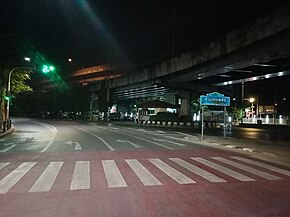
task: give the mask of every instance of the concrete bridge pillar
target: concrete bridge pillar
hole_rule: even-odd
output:
[[[183,91],[177,91],[170,93],[166,94],[166,98],[165,101],[169,103],[177,105],[178,103],[180,106],[179,112],[179,116],[190,116],[191,114],[190,106],[191,102],[191,93],[190,91],[186,91],[182,90]]]
[[[179,91],[179,94],[178,94],[181,100],[179,115],[182,116],[190,116],[191,114],[190,108],[191,100],[191,96],[190,91]]]

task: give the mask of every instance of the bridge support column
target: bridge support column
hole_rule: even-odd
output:
[[[191,106],[190,108],[191,100],[191,95],[190,91],[185,91],[181,90],[183,91],[177,91],[172,93],[168,93],[166,96],[166,100],[165,101],[169,103],[177,105],[178,104],[180,105],[179,112],[179,116],[185,116],[183,117],[190,116],[191,114]]]
[[[181,102],[179,114],[181,116],[190,116],[191,114],[190,107],[191,99],[191,95],[189,91],[179,91],[179,97],[181,98]]]

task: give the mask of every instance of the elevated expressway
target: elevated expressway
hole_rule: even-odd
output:
[[[98,92],[102,86],[100,80],[107,79],[107,84],[115,99],[119,100],[166,94],[174,97],[166,97],[172,100],[177,96],[182,99],[182,106],[185,114],[188,113],[190,98],[191,94],[196,94],[215,91],[231,95],[231,88],[236,84],[267,79],[280,76],[286,76],[290,74],[290,9],[288,3],[287,7],[282,7],[271,14],[256,20],[251,24],[229,32],[224,37],[211,42],[203,46],[196,50],[188,52],[154,65],[137,67],[111,67],[107,65],[92,67],[75,72],[72,76],[66,79],[72,83],[78,83],[84,85],[89,85],[92,92]]]

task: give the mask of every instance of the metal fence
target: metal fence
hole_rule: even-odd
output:
[[[0,132],[4,132],[10,129],[12,124],[12,119],[10,118],[9,120],[5,121],[1,121],[0,124]]]
[[[259,124],[276,125],[285,125],[290,126],[290,119],[288,118],[258,118],[260,119],[254,118],[244,118],[243,121],[243,123],[250,124]]]

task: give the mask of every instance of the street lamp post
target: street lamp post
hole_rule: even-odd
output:
[[[254,107],[253,103],[255,100],[255,98],[251,97],[249,100],[250,103],[251,101],[251,113],[252,121],[253,123],[253,119]]]

